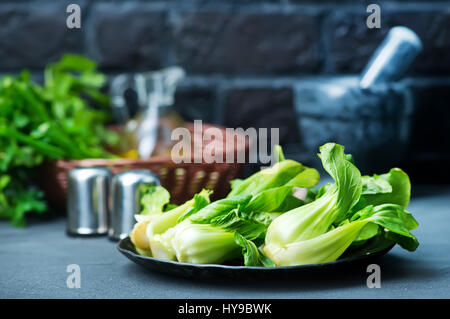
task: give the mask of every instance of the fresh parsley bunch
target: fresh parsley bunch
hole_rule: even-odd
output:
[[[38,166],[45,160],[96,158],[113,157],[104,147],[116,143],[118,139],[117,134],[107,129],[105,125],[110,118],[110,114],[106,109],[109,104],[109,98],[99,90],[104,86],[106,79],[105,75],[98,72],[96,62],[79,55],[64,55],[60,61],[48,65],[45,69],[43,85],[33,82],[27,70],[16,76],[4,76],[0,81],[0,217],[10,219],[15,226],[25,226],[25,213],[33,211],[42,213],[47,210],[42,191],[30,186],[30,182]],[[95,103],[96,109],[90,105]]]

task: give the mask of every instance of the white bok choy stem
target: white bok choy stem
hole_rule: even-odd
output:
[[[278,266],[282,266],[299,265],[321,263],[333,261],[339,258],[358,236],[365,226],[375,224],[382,227],[386,231],[390,231],[400,238],[403,238],[399,242],[405,249],[414,250],[418,247],[418,241],[410,232],[410,228],[404,221],[405,218],[413,218],[404,209],[402,206],[393,204],[384,204],[375,207],[371,206],[367,206],[355,215],[358,219],[351,221],[346,221],[343,225],[333,229],[323,234],[310,239],[296,241],[282,246],[270,243],[266,244],[264,248],[265,254]]]
[[[329,186],[321,197],[310,203],[291,210],[283,214],[274,220],[269,227],[265,239],[266,246],[271,247],[278,246],[282,248],[289,244],[298,241],[310,239],[323,234],[328,231],[333,222],[344,216],[347,212],[360,198],[362,186],[360,172],[346,157],[343,146],[332,143],[328,143],[321,147],[319,155],[322,161],[323,166],[330,175],[334,179],[335,183]]]

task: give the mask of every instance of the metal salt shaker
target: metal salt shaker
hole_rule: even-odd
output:
[[[161,184],[157,176],[147,170],[130,170],[118,174],[113,178],[112,185],[112,209],[110,217],[110,226],[108,234],[110,239],[115,240],[119,240],[125,238],[132,229],[135,223],[134,215],[139,213],[141,209],[140,200],[139,185],[144,184],[157,186]]]
[[[108,203],[109,189],[112,175],[109,169],[101,167],[94,167],[92,168],[76,168],[71,170],[68,174],[68,206],[67,229],[68,234],[73,235],[105,235],[108,230],[108,215],[109,207]]]

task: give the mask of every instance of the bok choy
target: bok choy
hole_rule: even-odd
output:
[[[151,187],[142,198],[143,211],[136,218],[138,222],[129,236],[140,254],[167,260],[201,264],[222,263],[267,267],[300,265],[333,261],[348,253],[365,254],[378,251],[397,243],[403,248],[414,252],[419,242],[411,232],[419,224],[406,209],[410,199],[411,185],[407,174],[396,167],[385,174],[362,177],[350,154],[345,154],[343,145],[328,143],[320,147],[319,157],[325,170],[335,181],[313,190],[320,178],[316,169],[306,167],[295,161],[286,159],[280,147],[275,147],[277,163],[271,167],[262,170],[243,180],[232,181],[231,190],[227,197],[213,202],[209,200],[210,191],[204,190],[182,205],[168,209],[169,195],[162,187]],[[299,190],[306,195],[298,197]]]

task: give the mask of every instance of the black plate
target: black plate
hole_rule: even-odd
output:
[[[126,237],[118,243],[117,248],[121,253],[134,262],[148,269],[162,273],[179,276],[199,279],[222,278],[248,279],[257,278],[283,278],[302,275],[307,276],[314,273],[320,273],[345,269],[347,272],[348,268],[371,263],[391,250],[394,245],[390,245],[378,251],[365,254],[361,251],[357,254],[350,254],[335,261],[325,263],[295,266],[273,267],[268,268],[262,267],[233,266],[229,265],[209,264],[194,264],[163,260],[151,257],[142,256],[137,253],[129,237]]]

